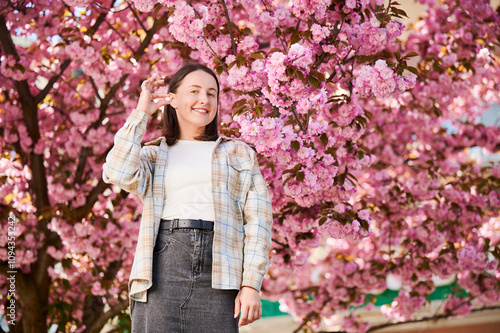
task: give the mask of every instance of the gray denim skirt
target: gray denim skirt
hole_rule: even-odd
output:
[[[161,333],[180,332],[185,333],[204,332],[231,333],[238,332],[238,318],[234,318],[235,299],[239,290],[229,290],[213,289],[211,285],[213,232],[199,229],[164,229],[159,232],[153,255],[153,283],[147,294],[147,302],[135,302],[131,313],[132,333]]]

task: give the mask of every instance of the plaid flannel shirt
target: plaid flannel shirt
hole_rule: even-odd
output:
[[[249,286],[259,290],[269,265],[269,253],[271,245],[272,209],[270,198],[266,183],[261,173],[256,155],[253,149],[241,140],[219,136],[212,154],[212,168],[211,173],[215,220],[214,227],[212,280],[212,287],[218,289],[239,289],[243,286]],[[137,245],[129,282],[129,304],[131,310],[135,301],[147,302],[147,291],[152,285],[153,253],[163,209],[164,195],[164,178],[167,166],[168,147],[164,137],[148,142],[141,149],[141,142],[144,136],[149,115],[142,111],[134,109],[114,138],[114,146],[107,155],[102,174],[104,182],[113,184],[128,192],[138,195],[144,204]]]

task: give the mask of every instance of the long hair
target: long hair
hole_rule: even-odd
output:
[[[190,73],[199,70],[201,70],[213,76],[217,85],[217,112],[212,122],[205,126],[205,132],[194,139],[204,141],[215,141],[218,137],[218,106],[220,86],[216,74],[211,69],[204,65],[195,63],[197,64],[189,64],[185,65],[176,72],[169,81],[166,77],[164,80],[169,86],[168,92],[176,93],[177,89],[185,77]],[[180,138],[180,129],[175,109],[169,104],[164,107],[163,124],[163,132],[162,134],[165,138],[168,145],[171,146],[175,144]]]

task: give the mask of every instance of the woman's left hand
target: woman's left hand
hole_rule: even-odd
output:
[[[240,289],[240,290],[235,300],[235,319],[240,313],[241,309],[241,314],[240,319],[238,324],[240,327],[251,323],[260,318],[262,314],[262,309],[260,297],[259,292],[255,289],[251,287],[245,286]]]

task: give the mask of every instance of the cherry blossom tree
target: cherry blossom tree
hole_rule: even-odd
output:
[[[102,164],[130,110],[136,106],[141,81],[155,73],[168,78],[186,60],[203,62],[218,72],[223,90],[221,97],[221,134],[240,137],[255,146],[271,194],[275,219],[270,271],[263,284],[263,297],[278,301],[299,321],[298,328],[320,329],[320,323],[339,323],[347,332],[376,331],[352,309],[373,305],[376,293],[386,289],[388,274],[402,281],[402,290],[392,303],[380,308],[390,323],[411,321],[426,303],[435,287],[434,278],[454,279],[454,288],[437,317],[465,316],[476,307],[492,307],[500,301],[500,191],[500,165],[471,158],[467,150],[475,146],[492,155],[500,149],[499,126],[483,126],[476,118],[499,99],[499,60],[494,51],[498,44],[500,16],[485,0],[419,0],[429,8],[402,42],[404,12],[399,2],[378,0],[314,1],[258,0],[133,0],[129,1],[41,0],[37,1],[8,1],[0,7],[1,135],[0,186],[1,210],[0,289],[5,296],[9,287],[10,256],[15,253],[16,314],[11,331],[45,332],[53,324],[61,331],[98,332],[112,318],[120,330],[129,327],[127,284],[136,242],[142,204],[138,198],[102,181]],[[145,141],[160,136],[161,111],[150,120]],[[9,238],[9,222],[15,222],[15,249]],[[9,298],[2,298],[1,310],[8,315]]]

